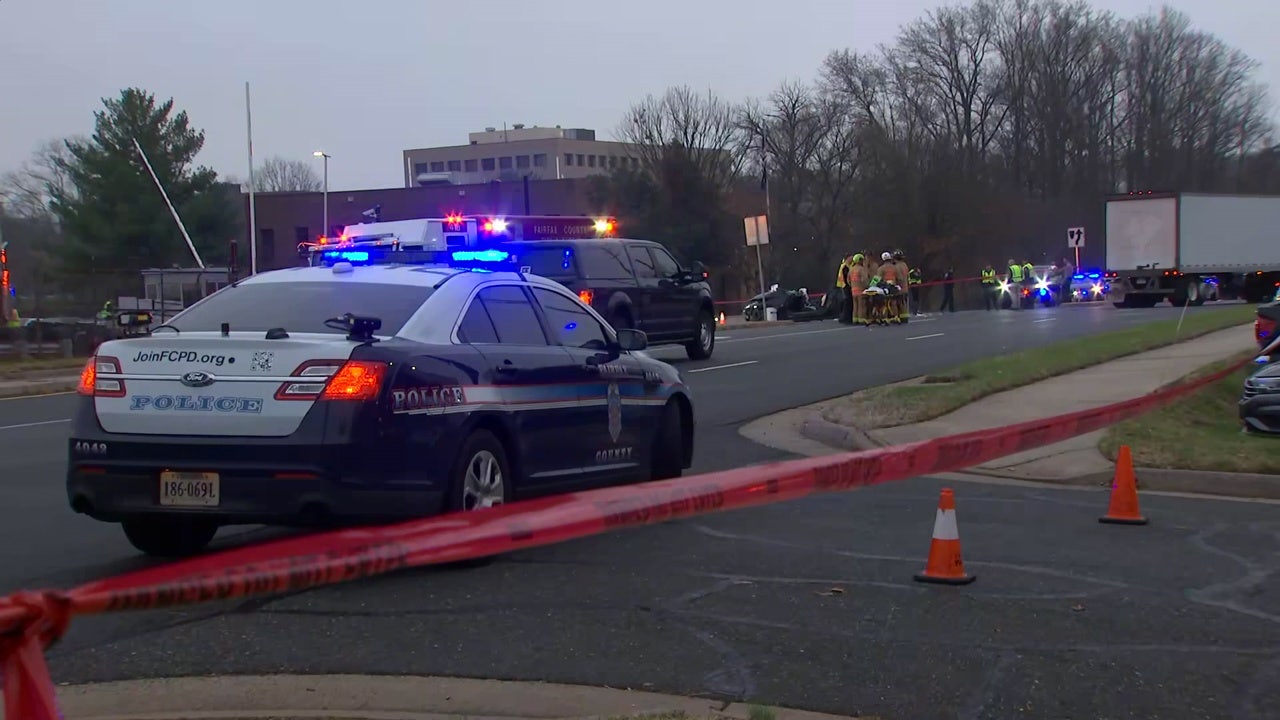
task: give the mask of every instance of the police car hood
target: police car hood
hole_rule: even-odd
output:
[[[338,334],[291,334],[289,338],[268,340],[261,332],[206,333],[161,331],[158,335],[109,341],[97,349],[95,411],[103,430],[114,433],[197,436],[288,436],[296,430],[315,401],[308,396],[294,397],[279,392],[286,387],[298,387],[296,372],[323,383],[351,354],[357,344]]]

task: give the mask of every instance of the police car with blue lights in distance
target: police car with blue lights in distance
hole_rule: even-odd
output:
[[[480,508],[540,494],[679,476],[692,462],[694,426],[690,394],[675,368],[641,354],[647,342],[643,332],[613,329],[559,283],[524,273],[506,253],[490,249],[428,250],[349,244],[321,251],[317,264],[256,274],[217,292],[143,335],[104,343],[83,370],[69,444],[68,497],[73,510],[99,520],[120,523],[133,546],[150,555],[175,556],[198,552],[212,540],[218,527],[232,524],[301,525],[375,522]]]

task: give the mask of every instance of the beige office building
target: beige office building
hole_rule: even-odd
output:
[[[482,132],[470,132],[468,145],[403,150],[405,188],[442,184],[478,184],[495,180],[518,181],[526,175],[532,180],[581,178],[623,167],[638,168],[639,162],[633,146],[626,143],[597,140],[595,130],[517,125],[507,128],[487,128]]]

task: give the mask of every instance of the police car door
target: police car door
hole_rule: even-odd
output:
[[[576,362],[561,346],[548,340],[539,316],[522,285],[493,283],[483,286],[472,300],[464,314],[459,329],[459,339],[475,347],[485,357],[485,366],[479,374],[479,385],[495,393],[494,405],[502,414],[516,446],[525,490],[537,490],[570,479],[580,479],[579,464],[573,458],[580,441],[568,427],[578,399],[574,383],[580,380]]]
[[[580,437],[578,455],[592,483],[602,483],[647,479],[651,430],[657,423],[657,410],[643,401],[651,389],[639,363],[625,353],[616,355],[609,352],[609,337],[603,325],[575,300],[560,292],[533,286],[532,291],[546,319],[548,328],[573,358],[580,372],[579,407],[572,422],[573,430]]]

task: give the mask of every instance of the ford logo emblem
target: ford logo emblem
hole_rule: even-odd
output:
[[[211,374],[199,371],[193,371],[185,374],[180,378],[183,385],[194,388],[206,387],[214,383],[215,379]]]

